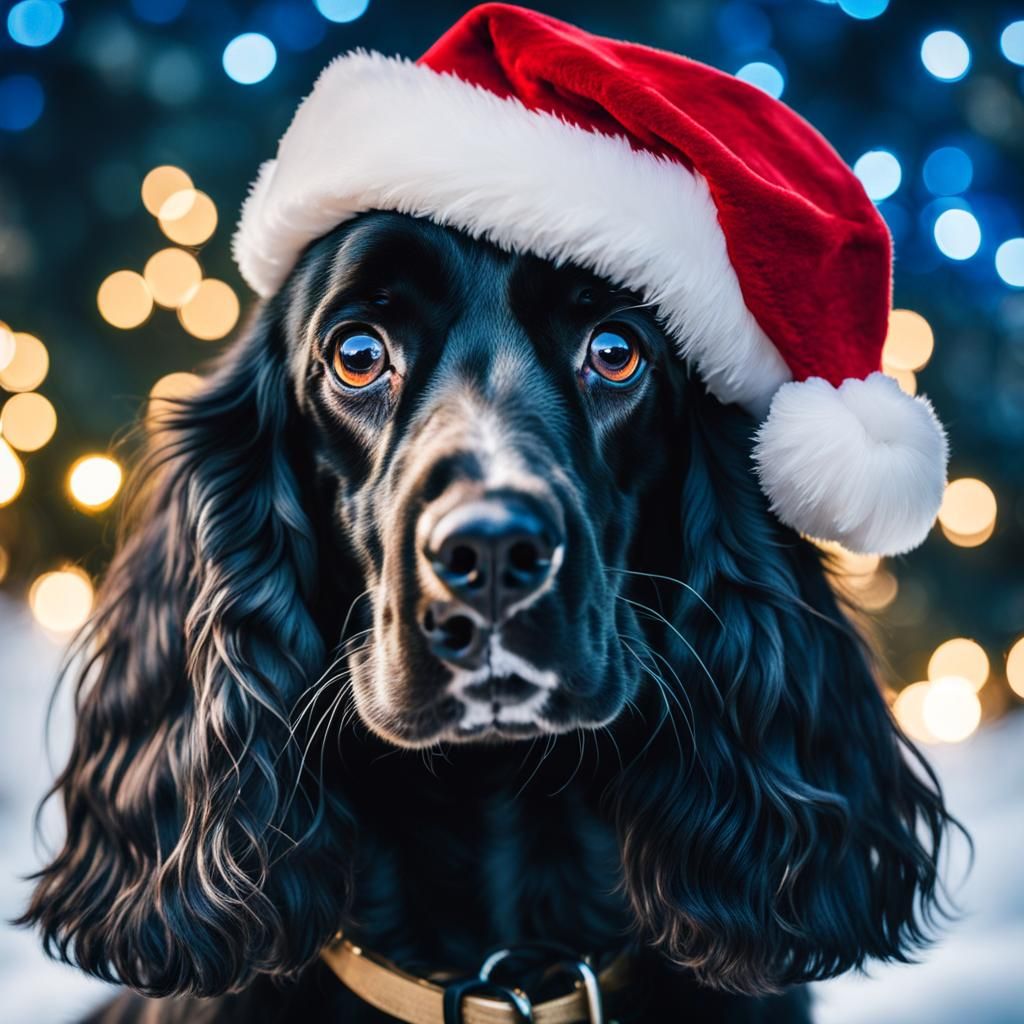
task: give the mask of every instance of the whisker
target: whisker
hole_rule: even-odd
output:
[[[682,587],[692,594],[712,615],[723,629],[727,628],[724,622],[716,611],[708,602],[701,593],[688,583],[679,579],[667,575],[613,567],[605,565],[604,568],[608,571],[657,580],[661,580],[674,583]]]

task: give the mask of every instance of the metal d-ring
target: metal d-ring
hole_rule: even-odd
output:
[[[589,1024],[605,1024],[605,1017],[603,1003],[603,998],[598,977],[591,965],[584,960],[580,959],[572,961],[568,960],[557,963],[552,969],[564,971],[575,976],[582,985],[586,998]]]
[[[534,1020],[532,1004],[525,993],[498,985],[481,975],[452,982],[445,987],[443,1004],[444,1014],[444,1024],[463,1024],[462,1006],[466,997],[474,993],[505,1000],[516,1011],[516,1024],[533,1024]]]

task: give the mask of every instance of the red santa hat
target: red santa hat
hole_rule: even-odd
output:
[[[545,15],[493,2],[466,13],[417,63],[357,50],[326,67],[281,141],[276,158],[264,164],[242,211],[233,249],[244,278],[263,297],[276,292],[308,243],[364,210],[387,209],[431,219],[510,249],[581,265],[653,302],[683,357],[720,401],[740,404],[758,419],[753,467],[777,517],[806,535],[840,542],[854,551],[896,555],[920,544],[934,521],[944,490],[948,444],[928,400],[911,397],[879,371],[891,296],[891,250],[888,230],[858,180],[826,141],[792,110],[749,84],[682,56],[595,36]]]

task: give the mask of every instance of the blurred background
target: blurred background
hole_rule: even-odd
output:
[[[15,879],[43,855],[32,846],[30,811],[53,771],[43,748],[43,718],[63,643],[89,612],[95,580],[110,556],[129,429],[168,396],[187,394],[251,300],[230,259],[230,237],[245,190],[322,66],[340,51],[359,46],[416,57],[471,3],[450,0],[4,0],[0,22],[0,914],[14,914],[27,889]],[[933,760],[978,843],[977,867],[966,883],[962,850],[949,868],[966,917],[920,968],[874,970],[875,980],[844,979],[819,990],[822,1021],[1024,1021],[1024,986],[1014,965],[1024,947],[1024,457],[1024,4],[991,0],[642,0],[550,0],[529,4],[595,31],[674,50],[734,73],[787,102],[822,131],[856,172],[888,223],[895,242],[895,297],[884,367],[906,390],[927,393],[950,431],[951,479],[938,524],[926,544],[910,556],[882,561],[836,552],[852,597],[872,619],[886,656],[884,680],[897,717]],[[0,930],[0,981],[16,1021],[68,1020],[103,991],[42,959],[31,936]],[[52,761],[63,758],[68,710],[56,702]]]

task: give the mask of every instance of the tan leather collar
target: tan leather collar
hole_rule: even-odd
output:
[[[384,958],[357,946],[340,936],[322,950],[321,956],[338,978],[356,995],[371,1006],[407,1024],[444,1024],[444,988],[435,982],[410,974]],[[581,985],[568,993],[533,1006],[534,1024],[576,1024],[589,1020],[587,997]],[[520,1019],[512,1006],[498,1000],[475,995],[466,995],[462,1005],[463,1024],[513,1024]],[[612,992],[624,987],[627,981],[629,959],[622,954],[597,975],[603,992]]]

